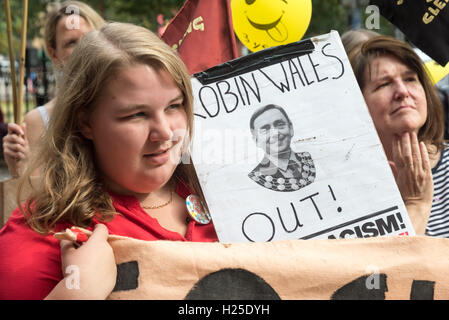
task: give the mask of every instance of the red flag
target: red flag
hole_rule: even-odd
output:
[[[236,42],[233,29],[231,12],[229,0],[186,0],[183,6],[167,27],[162,37],[163,40],[179,52],[181,57],[191,74],[203,71],[216,65],[238,57]]]

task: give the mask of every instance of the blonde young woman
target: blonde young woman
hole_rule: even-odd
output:
[[[193,123],[192,93],[189,73],[177,54],[149,30],[129,24],[112,23],[106,25],[99,31],[93,31],[82,39],[65,67],[56,99],[54,111],[37,160],[28,167],[25,176],[40,166],[43,170],[42,183],[37,185],[31,197],[21,210],[17,209],[0,233],[0,298],[42,299],[63,298],[102,299],[108,296],[115,284],[116,269],[111,248],[106,241],[107,233],[126,236],[144,240],[218,241],[212,223],[201,224],[189,219],[185,204],[185,197],[192,193],[200,194],[198,183],[191,164],[180,162],[181,154],[186,154]],[[93,236],[76,251],[73,244],[63,241],[61,246],[51,233],[74,225],[94,229]],[[81,290],[68,290],[65,286],[64,271],[66,265],[76,265],[80,267]]]
[[[72,53],[76,45],[83,36],[92,30],[100,28],[105,22],[98,13],[86,4],[78,1],[66,1],[61,4],[54,3],[52,10],[47,14],[44,37],[47,51],[57,71],[60,71],[65,64]],[[18,125],[13,123],[8,123],[8,133],[3,139],[3,145],[5,160],[11,176],[17,178],[24,170],[30,154],[35,148],[40,138],[47,129],[50,117],[53,111],[55,101],[53,99],[43,106],[40,106],[26,114],[22,125]]]

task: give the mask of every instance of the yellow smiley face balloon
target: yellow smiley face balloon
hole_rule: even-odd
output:
[[[234,28],[235,32],[242,43],[253,52],[267,48],[294,42],[300,40],[307,30],[309,25],[312,13],[312,5],[311,0],[231,0],[231,8]]]

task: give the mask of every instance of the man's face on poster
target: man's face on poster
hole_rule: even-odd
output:
[[[263,149],[265,153],[274,156],[281,156],[290,152],[290,143],[293,136],[293,129],[287,118],[284,116],[282,112],[276,109],[269,109],[258,116],[254,121],[253,135],[255,139],[257,146]]]

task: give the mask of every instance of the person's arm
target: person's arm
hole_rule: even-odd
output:
[[[8,135],[3,138],[3,144],[5,159],[5,161],[12,177],[16,178],[20,176],[25,170],[31,154],[33,153],[46,129],[40,113],[37,109],[33,109],[25,115],[23,124],[20,126],[13,123],[8,124]]]
[[[397,184],[406,207],[411,221],[415,230],[416,234],[424,234],[430,214],[433,198],[433,181],[429,156],[426,146],[423,142],[418,142],[416,133],[406,133],[399,137],[395,137],[393,144],[393,153],[394,163],[390,162]]]
[[[97,300],[104,299],[111,293],[115,285],[117,272],[113,251],[107,241],[108,231],[104,225],[98,224],[89,239],[80,247],[76,249],[72,241],[65,240],[61,240],[61,245],[62,267],[63,272],[70,271],[56,286],[45,299],[50,300],[74,299],[78,300],[97,299]]]
[[[26,132],[28,140],[30,151],[33,152],[40,141],[42,137],[45,133],[47,129],[40,112],[37,107],[26,114],[24,118],[24,122],[26,125]],[[47,106],[45,104],[44,108]]]

